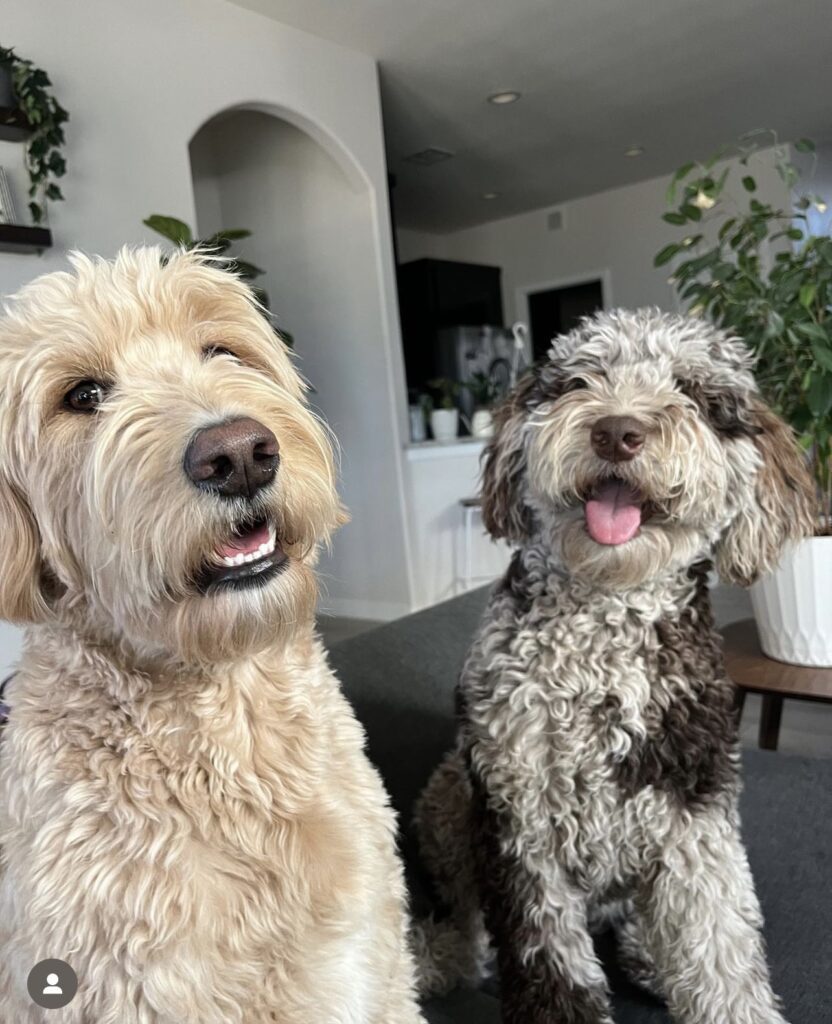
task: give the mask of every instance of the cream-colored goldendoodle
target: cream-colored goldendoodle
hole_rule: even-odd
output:
[[[395,852],[394,819],[380,780],[363,753],[364,738],[314,636],[315,551],[341,520],[328,437],[306,405],[301,381],[244,285],[204,255],[180,253],[163,265],[158,249],[124,250],[113,263],[73,256],[73,272],[45,275],[19,292],[0,324],[0,616],[28,626],[24,656],[7,694],[11,710],[0,749],[0,1022],[22,1024],[57,1019],[68,1024],[410,1024],[422,1020],[413,995],[401,869]],[[78,975],[78,993],[67,1009],[42,1011],[29,1000],[26,975],[44,958],[66,959]]]

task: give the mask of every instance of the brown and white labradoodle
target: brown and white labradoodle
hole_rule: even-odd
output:
[[[634,977],[664,997],[679,1024],[784,1024],[765,963],[761,916],[739,830],[737,717],[709,604],[708,575],[713,563],[725,579],[745,584],[775,564],[785,543],[811,532],[812,488],[791,432],[759,398],[744,345],[700,320],[645,311],[599,314],[553,344],[547,360],[519,384],[497,416],[497,432],[486,453],[483,484],[484,518],[490,533],[518,544],[511,566],[493,593],[458,686],[459,743],[432,777],[416,814],[424,851],[452,917],[423,931],[425,989],[446,987],[460,976],[476,977],[488,957],[489,937],[496,947],[505,1024],[609,1024],[612,1019],[605,978],[590,935],[601,921],[616,925],[622,959]]]
[[[0,745],[0,1018],[6,1024],[38,1024],[51,1018],[27,997],[27,973],[42,958],[64,958],[79,976],[79,991],[59,1019],[77,1024],[417,1024],[400,865],[395,851],[394,819],[379,777],[364,756],[364,735],[339,689],[314,630],[315,553],[341,519],[329,438],[305,402],[302,381],[244,285],[204,255],[180,252],[162,265],[158,249],[124,250],[113,263],[74,256],[72,272],[49,274],[21,290],[0,322],[0,616],[28,626],[22,662],[6,694],[10,712]]]

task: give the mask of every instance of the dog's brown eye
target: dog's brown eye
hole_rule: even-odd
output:
[[[584,389],[588,388],[588,383],[583,377],[575,377],[567,381],[564,387],[564,391],[567,392]]]
[[[69,409],[76,412],[89,413],[94,412],[106,397],[107,389],[105,385],[93,380],[86,380],[74,386],[64,397],[64,405]]]
[[[205,359],[210,359],[219,356],[227,356],[239,361],[239,358],[235,352],[226,347],[212,345],[203,349],[203,355]]]

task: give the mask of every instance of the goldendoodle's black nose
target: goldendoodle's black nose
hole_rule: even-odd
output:
[[[632,416],[607,416],[598,420],[591,429],[591,443],[596,454],[605,460],[613,462],[628,461],[634,458],[645,444],[645,426]]]
[[[261,423],[251,418],[240,418],[198,431],[191,439],[184,457],[184,469],[190,480],[200,489],[228,497],[242,497],[253,498],[257,491],[271,483],[274,479],[279,461],[279,444],[273,433]]]

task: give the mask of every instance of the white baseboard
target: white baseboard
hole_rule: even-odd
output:
[[[345,598],[339,598],[323,597],[320,602],[319,609],[320,614],[381,621],[389,621],[405,616],[411,612],[411,607],[403,602],[391,602]]]

